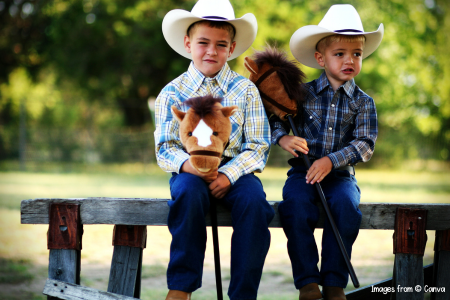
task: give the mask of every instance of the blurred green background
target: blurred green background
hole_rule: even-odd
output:
[[[46,299],[41,294],[47,275],[48,253],[45,236],[48,225],[20,225],[20,200],[36,198],[112,197],[169,197],[168,176],[156,164],[154,151],[152,105],[163,86],[186,70],[190,61],[177,55],[166,43],[161,32],[161,20],[169,10],[177,8],[190,10],[196,1],[167,0],[0,0],[0,299]],[[378,50],[364,60],[362,71],[356,78],[356,83],[376,101],[379,121],[379,135],[374,156],[367,164],[358,164],[356,176],[362,191],[361,202],[450,203],[450,55],[450,13],[450,3],[446,0],[309,1],[231,0],[237,17],[251,11],[257,16],[259,29],[255,43],[246,53],[230,63],[232,69],[248,77],[243,64],[244,58],[263,48],[268,43],[284,49],[290,56],[289,39],[298,28],[319,22],[332,4],[350,3],[358,10],[366,31],[375,31],[382,22],[386,33]],[[363,286],[392,276],[392,231],[362,230],[355,244],[352,262]],[[112,226],[86,226],[83,238],[82,284],[106,291],[112,252]],[[293,285],[285,237],[281,229],[273,229],[271,248],[267,259],[260,292],[261,299],[294,299],[299,297]],[[144,283],[143,299],[161,299],[166,293],[165,276],[170,238],[166,227],[149,226],[149,245],[145,253],[144,268],[148,277]],[[272,147],[267,169],[260,175],[269,200],[281,200],[281,190],[286,177],[288,155],[278,147]],[[214,289],[212,251],[209,246],[205,266],[205,287],[197,293],[198,299],[213,299]],[[229,257],[230,228],[220,228],[222,263],[226,288]],[[433,259],[434,232],[429,232],[424,262],[431,263]],[[317,78],[321,71],[299,65],[310,80]],[[321,230],[316,237],[320,245]]]
[[[0,1],[0,161],[20,161],[22,169],[34,169],[48,162],[87,164],[98,163],[151,163],[155,161],[151,104],[164,85],[186,70],[189,61],[175,53],[166,43],[161,32],[161,20],[169,10],[179,8],[190,10],[196,1],[167,0],[163,1],[147,0],[31,0]],[[364,167],[383,166],[395,167],[412,160],[424,160],[449,161],[450,123],[450,58],[448,54],[450,42],[447,36],[450,31],[449,2],[445,0],[381,0],[377,1],[346,1],[355,6],[361,16],[365,31],[375,31],[382,22],[385,27],[385,34],[379,49],[364,61],[362,71],[356,78],[357,84],[375,99],[379,117],[379,136],[373,159]],[[343,1],[318,0],[312,1],[241,0],[233,2],[237,18],[250,11],[258,18],[258,35],[251,49],[237,59],[230,62],[231,68],[247,77],[242,59],[269,43],[284,49],[290,54],[289,40],[294,31],[304,25],[318,24],[330,6]],[[268,165],[275,166],[284,164],[286,156],[275,146]],[[317,78],[321,71],[301,66],[310,81]]]

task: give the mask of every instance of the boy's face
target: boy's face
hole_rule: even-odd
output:
[[[319,52],[315,52],[315,57],[319,65],[323,67],[332,86],[335,91],[343,84],[358,75],[361,70],[362,64],[363,42],[359,41],[352,42],[342,41],[334,42],[326,48],[324,49],[323,53]]]
[[[228,31],[224,29],[212,28],[202,23],[190,36],[186,35],[184,39],[185,50],[192,55],[192,59],[196,68],[204,75],[207,77],[214,77],[219,72],[233,52],[235,48],[236,42],[231,42],[231,38]]]

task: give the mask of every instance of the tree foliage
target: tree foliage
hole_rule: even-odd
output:
[[[165,84],[186,70],[189,61],[176,53],[166,44],[161,31],[162,19],[169,10],[177,8],[190,10],[196,0],[17,0],[13,1],[0,1],[0,127],[9,124],[18,124],[19,101],[25,100],[34,105],[27,105],[27,118],[46,125],[64,126],[66,119],[68,126],[86,121],[93,126],[106,125],[143,127],[151,121],[147,100],[156,96]],[[449,3],[445,0],[395,0],[361,1],[351,0],[344,2],[354,5],[361,17],[366,31],[376,30],[381,22],[385,27],[385,34],[379,49],[364,61],[361,74],[356,77],[357,84],[375,99],[379,117],[380,133],[376,152],[378,157],[393,159],[431,157],[441,159],[450,159],[448,147],[450,143],[450,58],[448,54],[450,42],[446,35],[450,32]],[[237,18],[250,11],[258,18],[258,35],[251,49],[229,64],[233,69],[244,75],[243,59],[268,43],[283,48],[290,56],[289,41],[294,31],[305,25],[318,24],[330,6],[344,1],[318,0],[313,1],[295,0],[232,0]],[[310,80],[317,78],[321,71],[301,66]],[[40,96],[35,96],[40,87]]]

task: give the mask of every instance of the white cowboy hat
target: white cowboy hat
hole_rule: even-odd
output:
[[[309,25],[299,28],[292,36],[290,42],[290,48],[293,55],[300,63],[313,68],[324,69],[317,62],[314,55],[317,43],[323,38],[327,36],[336,34],[349,35],[364,35],[366,39],[362,58],[364,59],[375,51],[381,42],[384,31],[384,27],[381,23],[378,30],[373,32],[365,32],[359,15],[355,8],[348,4],[332,5],[327,13],[318,25]]]
[[[257,22],[256,18],[252,13],[248,13],[236,20],[234,10],[229,0],[199,0],[194,6],[190,12],[180,9],[176,9],[168,12],[164,18],[162,24],[162,28],[163,34],[168,44],[179,54],[191,60],[192,58],[191,54],[186,52],[184,45],[184,38],[187,33],[188,27],[195,22],[203,20],[216,21],[225,21],[232,24],[236,30],[235,39],[236,43],[235,50],[228,60],[234,59],[246,51],[252,44],[256,37],[257,29]]]

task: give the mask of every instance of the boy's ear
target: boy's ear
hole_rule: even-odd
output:
[[[185,35],[184,40],[184,44],[185,50],[188,52],[186,53],[191,53],[191,44],[190,37],[187,35]]]
[[[230,57],[234,51],[235,49],[236,43],[237,42],[233,41],[230,46],[230,49],[228,57]]]
[[[317,51],[316,51],[314,55],[315,55],[315,58],[318,64],[322,67],[324,67],[325,63],[324,64],[324,59],[323,54]]]
[[[181,123],[184,118],[186,114],[185,112],[178,110],[176,106],[174,105],[172,105],[171,108],[172,113],[175,118],[176,118],[179,123]]]
[[[221,108],[221,110],[225,117],[227,117],[227,118],[231,116],[238,110],[238,106],[234,105],[233,106],[229,106]]]
[[[244,64],[248,71],[250,71],[252,73],[257,74],[258,70],[257,64],[249,57],[245,57],[245,61]]]

